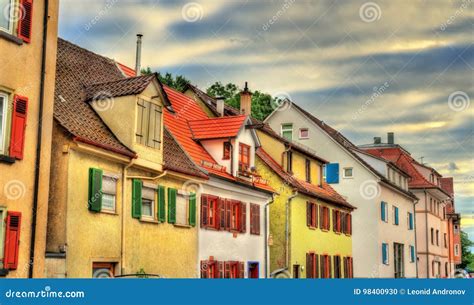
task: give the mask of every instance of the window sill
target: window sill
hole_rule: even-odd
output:
[[[113,211],[101,210],[100,213],[105,214],[111,215],[118,216],[119,214]]]
[[[0,31],[0,38],[2,38],[18,45],[23,45],[23,40],[13,35],[8,33],[1,30]]]
[[[161,222],[157,221],[159,220],[148,218],[150,219],[144,218],[140,218],[139,221],[145,223],[160,224]]]
[[[192,228],[192,226],[188,224],[178,224],[177,223],[173,224],[175,227],[184,228]]]
[[[16,159],[5,155],[0,155],[0,163],[3,163],[12,164],[16,162]],[[1,34],[1,30],[0,32]]]

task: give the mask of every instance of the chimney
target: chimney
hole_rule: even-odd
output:
[[[381,144],[381,137],[374,137],[374,144]]]
[[[387,135],[387,140],[388,144],[395,144],[394,141],[394,132],[388,132]]]
[[[220,117],[224,116],[224,97],[216,97],[216,109],[219,114]]]
[[[244,90],[240,93],[240,112],[243,114],[247,115],[251,115],[251,93],[248,88],[248,84],[249,83],[245,82],[245,86]]]
[[[136,51],[136,63],[135,68],[136,74],[138,77],[141,73],[141,51],[142,39],[143,35],[141,34],[137,34]]]

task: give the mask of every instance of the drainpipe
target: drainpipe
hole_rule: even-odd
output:
[[[417,255],[418,249],[417,240],[417,236],[416,231],[417,233],[416,224],[416,210],[415,206],[419,203],[419,199],[414,202],[413,209],[413,218],[414,228],[413,226],[415,237],[415,264],[416,274],[416,278],[418,278],[418,268]]]
[[[230,144],[231,151],[230,156],[230,171],[232,176],[237,176],[234,173],[234,145],[232,144],[232,140],[230,137],[229,140],[228,140]]]
[[[290,224],[289,226],[290,220],[289,218],[290,214],[290,206],[292,199],[296,197],[298,194],[297,190],[287,199],[286,204],[286,215],[285,234],[285,243],[286,241],[285,250],[285,270],[289,270],[289,244]]]
[[[428,249],[429,245],[428,240],[429,239],[428,232],[428,221],[427,202],[427,194],[426,189],[423,189],[425,201],[425,215],[426,241],[426,262],[427,278],[430,278],[429,261],[429,253]]]
[[[264,205],[264,214],[265,212],[264,221],[265,231],[264,246],[265,266],[264,265],[265,274],[265,278],[268,278],[268,235],[269,237],[268,230],[268,206],[274,202],[274,196],[272,193],[272,197],[271,200]]]
[[[34,193],[32,213],[31,233],[30,244],[30,262],[28,274],[29,279],[33,277],[34,269],[35,246],[36,238],[37,211],[38,207],[39,187],[39,179],[41,163],[41,150],[42,140],[43,122],[44,92],[46,68],[46,54],[47,42],[49,1],[45,0],[44,3],[43,30],[43,35],[41,65],[40,86],[39,109],[38,118],[37,137],[34,184]]]

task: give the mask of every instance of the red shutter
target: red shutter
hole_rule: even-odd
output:
[[[227,199],[225,199],[225,229],[229,231],[231,230],[231,215],[232,201]]]
[[[348,228],[348,234],[350,234],[351,236],[352,232],[352,218],[351,214],[348,213],[347,216],[348,220],[347,218]]]
[[[313,272],[313,257],[314,257],[311,253],[307,253],[306,256],[306,278],[312,278],[314,277]]]
[[[307,208],[306,212],[307,220],[307,226],[310,227],[312,226],[312,220],[311,222],[312,212],[312,203],[308,201],[307,202]]]
[[[314,214],[314,227],[317,228],[318,226],[318,218],[319,212],[318,214],[319,209],[318,205],[315,203],[313,204]]]
[[[202,195],[201,198],[201,218],[200,216],[201,222],[201,227],[207,227],[208,221],[208,200],[207,195]]]
[[[347,263],[347,257],[343,257],[343,263],[344,271],[343,269],[344,278],[348,278],[348,274],[347,270],[348,272]]]
[[[218,204],[219,224],[217,228],[221,230],[224,230],[225,228],[225,200],[221,198],[218,198]]]
[[[337,219],[336,210],[333,209],[332,211],[333,225],[333,231],[336,232],[337,232]]]
[[[353,278],[353,258],[351,257],[350,256],[348,260],[349,262],[349,268],[350,278]]]
[[[13,157],[17,159],[23,159],[24,150],[25,132],[27,117],[28,98],[16,95],[15,94],[14,100],[12,118],[11,138],[10,145],[10,157]]]
[[[332,263],[331,256],[328,255],[327,257],[328,267],[328,278],[332,278]]]
[[[240,232],[245,233],[246,233],[246,224],[247,216],[246,218],[247,212],[247,207],[246,203],[240,202],[239,204],[241,212],[240,218],[241,218],[240,228]]]
[[[324,229],[324,220],[323,218],[324,214],[323,210],[323,206],[319,206],[319,215],[320,229]]]
[[[33,0],[20,0],[19,12],[20,16],[19,15],[18,30],[18,37],[29,43],[31,40],[32,24],[33,4]]]
[[[320,255],[320,278],[325,278],[325,257],[324,255]]]
[[[4,268],[11,270],[16,270],[18,266],[19,247],[19,243],[21,224],[21,212],[7,212],[6,227],[5,240],[4,263]]]
[[[216,262],[218,270],[218,277],[220,278],[224,278],[224,262]]]
[[[224,264],[224,277],[227,278],[231,278],[231,262],[227,261]]]
[[[255,216],[256,228],[256,232],[254,232],[258,235],[260,235],[260,207],[261,206],[257,205],[255,207]]]
[[[315,254],[314,257],[314,278],[319,278],[319,255]]]
[[[245,279],[245,264],[246,263],[242,262],[237,263],[240,265],[238,265],[239,267],[239,277],[243,279],[244,277]]]

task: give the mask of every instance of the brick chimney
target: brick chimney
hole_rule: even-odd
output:
[[[251,95],[252,95],[248,88],[248,84],[249,83],[245,82],[245,86],[244,90],[240,93],[240,112],[243,114],[247,115],[251,115]]]
[[[225,104],[224,97],[216,97],[216,109],[219,114],[220,117],[224,116],[224,108]]]

